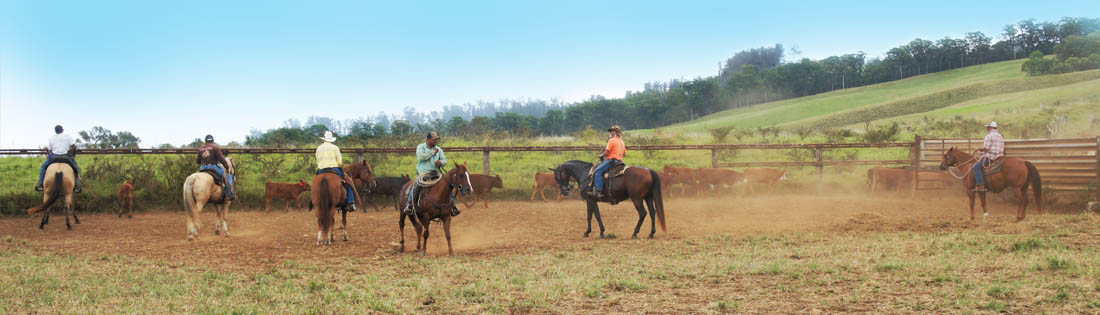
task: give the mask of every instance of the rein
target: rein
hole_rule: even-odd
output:
[[[973,171],[973,167],[966,167],[965,173],[961,176],[955,174],[953,170],[948,170],[949,175],[956,178],[956,179],[963,180]],[[972,155],[972,158],[962,163],[956,163],[956,168],[960,168],[959,165],[970,165],[978,159],[978,155]]]

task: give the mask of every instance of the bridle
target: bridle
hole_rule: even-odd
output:
[[[963,176],[956,175],[954,171],[948,168],[948,174],[957,179],[963,180],[973,171],[973,167],[966,167]],[[950,167],[960,168],[959,165],[965,165],[970,164],[978,160],[979,156],[975,153],[971,158],[965,162],[961,163],[956,162]],[[956,158],[953,155],[952,158]],[[974,152],[977,153],[977,151]]]

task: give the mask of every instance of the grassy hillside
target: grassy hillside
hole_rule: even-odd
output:
[[[892,82],[837,91],[724,111],[695,120],[662,128],[666,132],[681,133],[703,132],[712,128],[730,126],[743,129],[750,129],[774,125],[789,128],[799,127],[846,126],[852,129],[862,128],[866,122],[895,121],[915,123],[923,119],[923,112],[934,113],[933,117],[946,118],[957,115],[985,119],[994,118],[1007,121],[1023,120],[1038,111],[1038,103],[1052,104],[1060,101],[1065,112],[1083,112],[1096,107],[1094,87],[1100,82],[1098,71],[1086,71],[1053,76],[1027,77],[1020,69],[1023,60],[1016,60],[975,66],[915,77]],[[1069,131],[1063,135],[1077,135],[1087,131],[1093,124],[1088,115],[1070,115]],[[1023,105],[1031,105],[1035,111],[1022,111]],[[998,108],[1002,109],[994,113],[984,112]],[[1049,112],[1049,117],[1057,113]]]

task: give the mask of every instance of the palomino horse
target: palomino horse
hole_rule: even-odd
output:
[[[347,194],[340,177],[334,173],[326,172],[315,176],[312,183],[310,210],[316,209],[316,215],[318,219],[318,236],[317,245],[329,245],[333,240],[332,230],[335,225],[335,211],[339,208],[343,219],[340,227],[343,231],[343,240],[348,242],[349,238],[347,227],[347,212],[346,207],[338,207],[340,205],[346,203]],[[371,165],[366,160],[341,167],[345,175],[353,180],[351,184],[356,195],[357,203],[361,200],[357,192],[359,188],[354,185],[355,180],[360,181],[373,188],[377,185]]]
[[[667,232],[661,190],[661,181],[656,172],[644,167],[629,167],[622,176],[609,178],[613,190],[605,192],[616,202],[631,198],[639,216],[632,238],[636,238],[646,215],[646,205],[648,206],[651,223],[651,232],[648,238],[653,238],[656,232],[656,222],[660,223],[662,231]],[[561,187],[561,193],[567,196],[571,193],[570,178],[576,180],[580,185],[584,200],[587,204],[588,227],[583,237],[588,237],[591,232],[591,221],[594,214],[600,227],[600,237],[603,238],[605,229],[596,200],[583,193],[584,189],[588,186],[588,175],[593,164],[577,160],[572,160],[559,165],[554,171],[555,178]]]
[[[1025,218],[1025,212],[1028,201],[1026,190],[1032,184],[1036,201],[1038,213],[1042,213],[1041,180],[1039,172],[1032,163],[1019,158],[1005,157],[1001,172],[985,176],[985,187],[996,194],[1007,188],[1011,188],[1018,201],[1017,223]],[[974,164],[978,162],[978,158],[952,147],[944,153],[940,166],[940,170],[946,170],[950,167],[957,167],[964,170],[964,176],[951,174],[962,181],[969,197],[970,217],[974,221],[975,180],[972,173]],[[980,197],[984,215],[983,218],[989,216],[986,207],[986,192],[981,192]]]
[[[214,233],[216,235],[223,233],[226,237],[230,236],[228,230],[227,219],[228,211],[231,201],[225,199],[222,186],[216,185],[214,177],[206,172],[201,171],[192,174],[186,178],[183,188],[183,197],[188,229],[188,240],[194,240],[199,238],[199,230],[201,226],[200,213],[207,204],[221,205],[216,208],[217,216]],[[228,163],[226,172],[231,175],[235,173],[232,158],[226,157]]]
[[[453,246],[452,248],[450,227],[455,190],[465,196],[471,193],[472,187],[466,164],[455,164],[453,169],[445,173],[441,181],[430,188],[425,188],[424,196],[418,202],[418,208],[413,216],[408,216],[402,211],[399,220],[399,227],[401,236],[400,251],[405,252],[405,238],[404,231],[406,217],[409,217],[415,228],[418,236],[417,250],[421,252],[422,257],[426,254],[427,241],[429,234],[430,221],[437,219],[442,221],[447,242],[449,255],[454,256]],[[415,184],[415,178],[404,185],[399,200],[408,200],[409,189]]]
[[[69,216],[72,216],[76,224],[80,224],[80,221],[73,209],[72,202],[74,182],[74,176],[72,167],[68,164],[63,162],[54,162],[47,167],[46,174],[54,174],[54,176],[47,176],[44,180],[44,201],[41,205],[28,209],[27,213],[31,215],[44,211],[42,219],[39,228],[44,230],[44,226],[48,224],[49,216],[49,210],[53,204],[59,199],[64,198],[64,212],[66,216],[66,223],[67,229],[71,230],[72,226],[69,220]]]

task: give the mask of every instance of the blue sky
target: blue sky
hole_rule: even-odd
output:
[[[242,141],[250,129],[278,127],[288,118],[303,119],[311,115],[346,119],[399,111],[407,105],[427,112],[449,104],[508,98],[556,98],[572,102],[597,94],[616,98],[646,82],[714,75],[720,62],[740,50],[780,43],[803,52],[786,58],[817,58],[860,51],[876,56],[915,38],[961,37],[967,31],[982,31],[995,39],[1004,25],[1028,18],[1045,21],[1100,12],[1100,1],[1019,2],[929,1],[912,2],[760,1],[741,3],[733,1],[505,1],[493,2],[447,1],[326,2],[310,1],[133,1],[0,1],[0,148],[43,146],[56,123],[73,132],[99,125],[115,131],[129,130],[143,139],[143,148],[167,142],[178,145],[211,132],[220,142]]]

